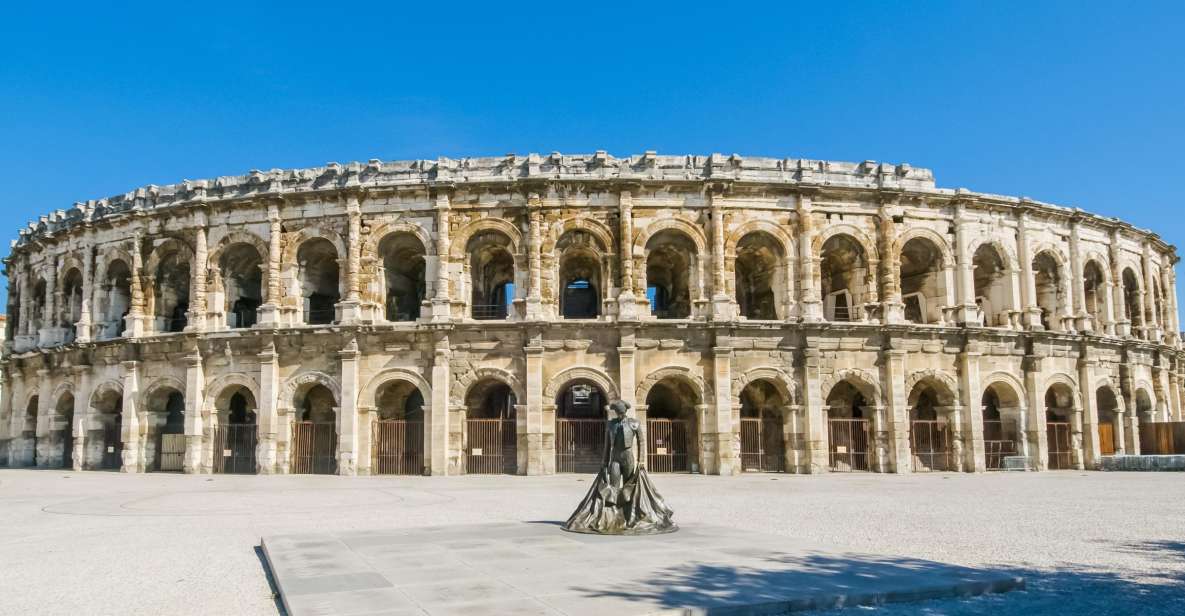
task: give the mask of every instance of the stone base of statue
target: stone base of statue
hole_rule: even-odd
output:
[[[611,483],[604,468],[597,476],[585,498],[563,526],[564,530],[583,533],[615,535],[645,535],[669,533],[679,530],[672,518],[673,513],[650,481],[644,468],[639,468],[630,479],[623,481],[619,488]]]

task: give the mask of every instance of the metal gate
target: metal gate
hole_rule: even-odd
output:
[[[951,432],[950,428],[945,421],[933,420],[912,420],[911,425],[911,449],[913,457],[913,470],[917,472],[954,470],[954,466]]]
[[[165,472],[180,472],[183,468],[186,445],[184,434],[161,434],[159,438],[158,461],[157,470]]]
[[[829,444],[829,466],[832,471],[848,472],[855,471],[869,471],[868,445],[869,441],[869,420],[860,418],[828,418]]]
[[[373,433],[374,473],[389,475],[421,475],[424,470],[424,422],[400,420],[381,420],[374,423]]]
[[[103,452],[100,464],[100,469],[105,470],[120,470],[122,465],[122,450],[123,446],[120,433],[121,429],[120,422],[117,420],[109,424],[105,425],[103,431]]]
[[[214,451],[213,462],[213,469],[214,473],[237,474],[253,474],[257,472],[256,465],[257,424],[251,423],[227,423],[215,425],[213,440]]]
[[[61,431],[62,457],[62,468],[67,469],[71,469],[73,466],[73,439],[71,430],[69,429]]]
[[[785,444],[780,417],[763,414],[762,418],[741,418],[741,454],[742,470],[748,472],[785,472]]]
[[[1098,426],[1100,449],[1101,455],[1114,455],[1116,451],[1114,433],[1114,425],[1110,422],[1101,422]]]
[[[1016,442],[1004,438],[1003,421],[984,420],[983,424],[984,428],[985,464],[986,470],[1004,470],[1004,458],[1017,455]]]
[[[599,471],[603,461],[606,432],[606,421],[602,419],[568,419],[556,418],[556,471],[562,473],[595,473]]]
[[[1049,421],[1047,425],[1048,465],[1049,470],[1073,469],[1070,427],[1069,422],[1057,422]]]
[[[470,474],[517,474],[517,440],[515,419],[466,419],[467,436],[466,451],[466,472]]]
[[[689,422],[685,420],[675,420],[659,418],[648,418],[647,423],[647,470],[654,472],[690,472],[689,459],[690,446],[689,435]]]
[[[336,431],[334,422],[316,422],[302,421],[293,423],[292,456],[292,473],[297,474],[337,474],[336,452]]]

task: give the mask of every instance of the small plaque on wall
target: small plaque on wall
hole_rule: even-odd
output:
[[[667,448],[663,447],[660,447],[656,448],[656,455],[667,455]]]
[[[471,455],[480,456],[482,455],[483,449],[481,448],[473,448],[471,451]]]
[[[112,446],[108,446],[107,449],[107,453],[114,453],[114,447]]]
[[[230,449],[224,449],[223,452],[223,456],[226,457],[230,457],[233,455],[233,451]]]
[[[846,454],[847,452],[847,446],[837,445],[836,448],[836,453],[842,454]]]

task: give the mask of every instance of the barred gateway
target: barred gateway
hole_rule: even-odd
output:
[[[1182,419],[1182,371],[1173,246],[1120,221],[1024,199],[937,188],[930,171],[905,165],[712,156],[612,156],[596,154],[355,163],[148,187],[48,214],[22,231],[6,264],[10,290],[0,409],[0,459],[11,465],[147,471],[376,474],[549,473],[596,470],[605,402],[618,397],[633,404],[644,427],[651,470],[672,472],[977,471],[1027,465],[1033,468],[1098,468],[1104,454],[1141,452],[1141,434],[1169,434],[1150,424]]]

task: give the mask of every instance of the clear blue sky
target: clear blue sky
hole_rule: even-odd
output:
[[[934,169],[940,186],[1021,195],[1120,217],[1185,247],[1185,214],[1180,180],[1185,170],[1185,2],[1170,3],[996,2],[714,4],[701,10],[674,3],[488,2],[467,9],[463,3],[395,2],[285,4],[193,3],[192,9],[151,2],[131,9],[100,3],[9,4],[0,23],[0,191],[2,254],[19,226],[42,213],[149,184],[353,160],[452,157],[530,152],[713,153],[903,162]]]

